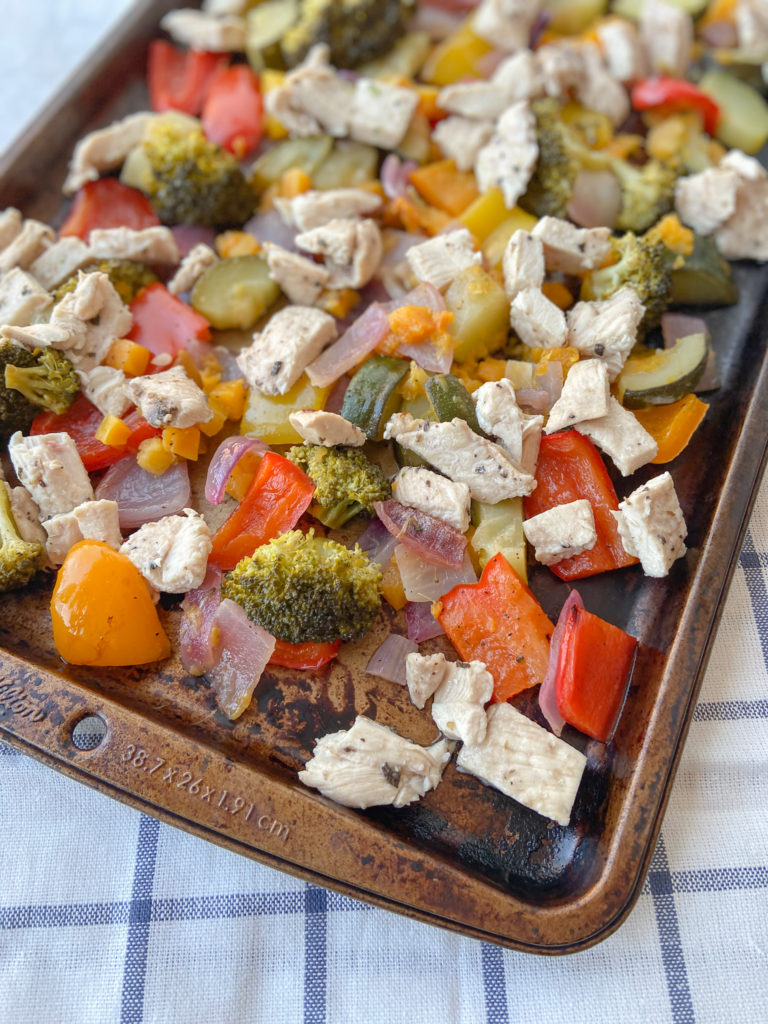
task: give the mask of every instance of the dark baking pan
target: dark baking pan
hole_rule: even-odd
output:
[[[52,645],[46,580],[24,592],[3,595],[0,607],[0,731],[3,739],[63,772],[141,810],[264,863],[408,916],[523,951],[558,954],[583,949],[610,934],[628,914],[641,888],[662,818],[715,629],[763,467],[768,429],[765,350],[766,275],[754,265],[735,268],[742,299],[739,306],[708,315],[723,387],[711,395],[708,415],[686,452],[671,467],[689,528],[689,551],[664,580],[648,579],[636,567],[585,581],[579,587],[588,608],[638,636],[641,648],[618,734],[607,748],[570,731],[566,738],[587,752],[588,765],[569,827],[559,827],[449,766],[438,788],[409,808],[357,812],[336,805],[298,783],[296,771],[311,754],[315,738],[349,725],[361,712],[424,744],[436,738],[432,718],[411,706],[403,689],[365,674],[366,659],[390,628],[405,632],[403,620],[383,613],[371,638],[346,646],[332,669],[299,674],[284,670],[268,671],[259,684],[251,708],[234,724],[222,716],[205,681],[186,675],[176,659],[151,669],[101,671],[63,666]],[[56,224],[64,214],[60,190],[71,148],[84,132],[144,106],[144,50],[170,2],[138,5],[121,27],[3,159],[0,202]],[[531,584],[550,616],[556,616],[567,590],[547,569],[533,570]],[[92,750],[78,738],[82,721],[96,716],[105,735]],[[172,638],[178,626],[179,606],[171,602],[162,612]],[[519,706],[536,717],[535,701],[523,695]]]

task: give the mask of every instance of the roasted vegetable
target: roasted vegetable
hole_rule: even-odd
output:
[[[630,356],[616,382],[619,400],[627,407],[636,408],[675,402],[693,389],[700,379],[706,366],[708,355],[707,339],[705,333],[697,333],[678,339],[673,347],[654,350],[637,351]]]
[[[13,515],[7,488],[4,482],[0,481],[0,593],[27,585],[39,568],[43,549],[41,543],[24,541],[20,536]]]
[[[738,288],[732,277],[730,264],[719,254],[714,238],[710,236],[695,235],[693,252],[678,259],[672,252],[668,257],[671,264],[671,291],[670,300],[673,304],[711,306],[730,305],[737,303],[739,299]]]
[[[32,352],[35,362],[31,366],[19,366],[12,363],[6,363],[4,374],[5,386],[19,392],[35,406],[59,414],[66,411],[80,391],[80,383],[72,364],[66,356],[54,349],[48,348]]]
[[[29,368],[37,366],[37,359],[31,350],[5,340],[0,342],[0,415],[0,436],[5,439],[18,430],[26,433],[39,408],[17,390],[9,387],[5,383],[5,372],[8,367]]]
[[[381,571],[358,547],[350,549],[332,540],[316,537],[311,529],[307,534],[293,529],[257,548],[251,556],[242,559],[224,579],[221,596],[234,600],[244,608],[249,617],[278,639],[292,643],[345,641],[360,638],[371,628],[380,606]]]
[[[306,444],[292,447],[287,456],[312,479],[316,489],[310,512],[325,525],[331,528],[338,528],[359,513],[372,515],[374,502],[387,500],[391,495],[391,488],[381,469],[367,457],[360,448],[329,447]]]
[[[602,300],[608,298],[625,285],[630,285],[635,289],[646,308],[640,329],[643,333],[658,324],[670,301],[672,282],[667,256],[669,252],[663,244],[650,242],[630,231],[621,237],[613,239],[613,249],[616,262],[592,272],[584,279],[580,298]]]
[[[300,6],[298,18],[282,37],[281,50],[286,66],[293,67],[300,63],[315,43],[327,43],[330,49],[330,63],[337,67],[351,68],[380,56],[391,48],[404,31],[405,19],[412,6],[403,0],[305,0]]]
[[[409,365],[406,360],[385,356],[374,355],[364,362],[351,381],[346,390],[340,414],[364,431],[370,440],[382,440],[385,426],[390,417],[400,406],[399,384],[408,371]]]
[[[270,277],[266,261],[259,255],[246,255],[219,260],[207,269],[196,282],[190,297],[192,308],[206,318],[215,329],[251,329],[280,295],[280,288]]]
[[[87,273],[99,271],[106,274],[122,300],[126,304],[130,303],[142,288],[158,281],[157,275],[145,265],[134,261],[118,259],[105,259],[82,268],[82,272]],[[58,302],[67,294],[75,290],[79,279],[77,271],[59,285],[53,292],[54,301]]]

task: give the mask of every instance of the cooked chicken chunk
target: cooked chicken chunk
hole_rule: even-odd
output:
[[[475,172],[479,189],[484,193],[496,185],[501,189],[507,207],[513,208],[526,189],[538,157],[538,148],[535,119],[527,101],[520,101],[509,107],[499,119],[493,137],[479,152],[475,165]]]
[[[624,86],[609,71],[599,47],[595,43],[587,42],[581,46],[585,72],[584,79],[575,92],[578,101],[584,106],[608,117],[614,128],[619,128],[627,118],[631,109],[629,96]]]
[[[528,47],[530,39],[531,29],[541,6],[540,0],[482,0],[476,10],[472,25],[473,31],[483,39],[493,44],[496,48],[512,52]]]
[[[424,242],[410,247],[406,253],[406,259],[412,271],[418,280],[431,284],[436,288],[443,289],[451,283],[459,272],[469,267],[482,264],[482,253],[475,251],[472,235],[465,227],[439,235]]]
[[[377,271],[382,255],[381,234],[377,224],[369,219],[345,219],[339,218],[330,221],[320,227],[298,234],[295,239],[295,244],[305,251],[324,257],[324,265],[330,276],[330,288],[359,288],[367,284]]]
[[[253,341],[250,347],[241,351],[237,358],[238,364],[249,386],[256,388],[266,395],[285,394],[298,379],[306,368],[337,335],[336,324],[333,316],[312,307],[300,306],[291,306],[274,313],[262,332],[254,334]]]
[[[502,263],[505,290],[511,301],[518,293],[527,289],[541,289],[545,274],[544,249],[542,242],[539,238],[519,228],[511,236],[504,252]]]
[[[598,358],[605,364],[609,378],[612,382],[620,373],[629,354],[637,339],[637,330],[645,310],[636,291],[631,286],[624,286],[606,300],[587,302],[578,302],[567,314],[568,329],[567,344],[574,346],[586,357]]]
[[[417,652],[406,654],[406,684],[408,688],[411,701],[417,708],[423,709],[428,699],[434,694],[445,678],[448,670],[448,661],[442,653],[424,655]]]
[[[610,229],[602,227],[590,228],[580,228],[568,221],[557,217],[545,216],[540,219],[530,233],[543,244],[544,260],[547,270],[580,276],[589,270],[600,268],[611,251],[612,246]]]
[[[366,435],[362,430],[337,413],[320,410],[298,410],[289,414],[289,422],[306,443],[328,447],[341,446],[360,447],[365,443]]]
[[[47,225],[33,219],[25,219],[20,231],[0,252],[0,274],[4,274],[15,267],[25,270],[41,255],[45,248],[53,242],[55,235],[52,229]]]
[[[29,273],[15,267],[0,277],[0,324],[20,326],[27,326],[31,324],[52,305],[53,299],[46,289]]]
[[[485,736],[487,722],[485,708],[493,693],[494,680],[481,661],[465,662],[447,662],[443,679],[434,694],[431,711],[434,722],[446,738],[461,741],[466,744],[475,745],[482,742]]]
[[[452,159],[459,171],[468,171],[473,168],[478,154],[494,134],[495,124],[493,120],[472,120],[464,116],[450,116],[443,119],[435,126],[432,136],[446,158]]]
[[[519,712],[509,703],[500,702],[491,706],[487,713],[487,731],[482,744],[464,745],[459,750],[456,763],[458,768],[473,775],[528,807],[562,825],[568,825],[572,809],[586,763],[586,756]]]
[[[690,14],[679,6],[657,0],[645,0],[641,9],[639,24],[640,33],[654,72],[671,75],[684,78],[691,62],[694,33],[693,20]]]
[[[519,408],[512,382],[508,378],[482,384],[473,394],[478,422],[483,431],[498,439],[514,463],[532,474],[538,457],[538,450],[543,422],[543,416],[527,414]]]
[[[264,248],[270,276],[279,286],[291,303],[304,306],[311,306],[316,302],[324,289],[330,287],[331,274],[323,265],[299,254],[288,250],[276,244],[267,243]]]
[[[214,417],[205,394],[195,382],[189,378],[182,367],[176,366],[161,372],[125,380],[125,391],[129,397],[139,408],[143,417],[153,426],[185,428],[210,421]]]
[[[515,465],[503,449],[473,432],[464,420],[456,418],[448,422],[437,423],[413,418],[409,413],[397,413],[391,417],[385,429],[384,439],[395,438],[402,446],[420,456],[453,481],[467,484],[473,499],[491,504],[509,498],[530,494],[536,486],[535,479]]]
[[[328,63],[328,46],[318,45],[313,48],[303,63],[285,76],[284,81],[276,88],[269,90],[265,97],[265,108],[292,136],[308,136],[326,133],[336,137],[347,136],[352,113],[354,90],[352,85],[340,77]]]
[[[121,418],[134,403],[126,389],[127,378],[122,371],[106,365],[98,365],[87,371],[79,371],[78,375],[83,393],[99,410],[104,415],[110,415]]]
[[[57,515],[43,523],[47,535],[46,552],[51,563],[55,566],[61,565],[72,547],[84,539],[92,539],[102,541],[118,551],[123,541],[119,526],[118,505],[116,501],[102,499],[84,502],[69,512]]]
[[[521,100],[530,100],[543,95],[544,87],[541,67],[536,55],[527,49],[521,49],[500,63],[489,80],[459,82],[443,87],[438,96],[438,104],[441,109],[468,119],[494,122],[512,104]]]
[[[626,19],[610,18],[598,23],[595,30],[610,74],[613,78],[625,85],[632,84],[648,75],[648,55],[635,25]]]
[[[610,385],[605,364],[600,359],[586,359],[578,362],[570,368],[564,382],[560,396],[550,410],[545,430],[547,434],[568,428],[581,421],[594,419],[604,416],[608,411],[610,392]]]
[[[560,505],[557,505],[524,521],[523,528],[526,538],[535,547],[535,557],[538,562],[548,565],[555,564],[563,559],[579,554],[594,547],[597,540],[593,511],[590,502],[584,498]]]
[[[578,92],[585,82],[587,73],[582,49],[580,45],[567,40],[543,45],[537,49],[536,54],[542,73],[546,95],[556,99],[562,99]]]
[[[469,488],[465,483],[458,483],[422,467],[402,467],[392,482],[392,495],[402,505],[417,509],[435,518],[446,522],[461,533],[466,533],[470,524],[470,504],[471,500]]]
[[[205,271],[220,259],[214,250],[204,243],[197,243],[182,260],[174,275],[167,285],[169,291],[175,295],[190,291]]]
[[[418,93],[413,89],[391,84],[383,80],[361,77],[356,80],[349,129],[350,137],[360,142],[386,149],[393,149],[397,147],[407,132],[411,119],[419,101]]]
[[[88,240],[93,259],[122,259],[143,262],[151,265],[158,264],[177,265],[180,260],[180,254],[172,232],[167,226],[155,226],[137,230],[124,227],[92,230]]]
[[[74,149],[69,166],[68,174],[63,186],[64,194],[71,195],[88,182],[96,180],[102,175],[120,167],[130,151],[143,140],[149,123],[156,115],[150,112],[140,112],[128,116],[102,129],[89,133],[78,142]]]
[[[94,496],[90,479],[72,438],[67,433],[56,433],[27,436],[17,432],[9,439],[8,452],[18,480],[28,492],[40,511],[42,522],[57,515],[69,512],[82,503],[92,500]]]
[[[572,424],[578,431],[587,436],[604,452],[609,456],[623,475],[628,476],[653,459],[658,452],[658,444],[654,439],[641,425],[632,412],[626,409],[614,398],[610,396],[607,414],[601,417]]]
[[[611,513],[616,519],[623,546],[627,553],[640,559],[644,574],[653,577],[663,577],[668,573],[674,561],[686,553],[685,541],[687,529],[671,475],[666,471],[638,488],[619,504],[619,510]]]
[[[768,6],[764,0],[737,0],[734,13],[737,31],[738,44],[740,49],[760,53],[768,53]]]
[[[22,486],[12,487],[4,481],[0,481],[0,485],[4,486],[7,492],[11,506],[11,511],[20,537],[27,542],[46,544],[47,534],[40,521],[40,511],[27,490]]]
[[[246,43],[246,23],[244,18],[231,14],[215,15],[193,9],[176,9],[168,12],[161,20],[160,25],[176,42],[191,49],[219,53],[245,52]]]
[[[164,593],[184,593],[201,585],[205,576],[208,558],[212,545],[211,531],[202,516],[192,509],[186,508],[183,515],[171,515],[154,522],[144,523],[120,548],[120,552],[128,557],[153,587]]]
[[[23,218],[19,210],[13,207],[6,207],[0,214],[0,250],[5,249],[18,235],[22,229]]]
[[[567,329],[565,313],[537,288],[526,288],[517,293],[510,306],[510,321],[512,328],[519,338],[528,346],[551,348],[566,345]]]
[[[324,225],[332,220],[374,215],[380,208],[383,203],[380,196],[362,189],[352,187],[324,190],[310,190],[291,198],[276,197],[275,206],[286,223],[300,231],[307,231]]]
[[[420,798],[439,783],[444,767],[450,756],[450,746],[443,740],[424,748],[399,736],[395,731],[359,715],[350,729],[328,734],[317,740],[313,756],[297,775],[305,785],[316,788],[325,796],[345,806],[361,808],[387,804],[402,807]]]
[[[45,289],[52,289],[74,274],[88,263],[94,260],[89,246],[79,238],[72,236],[66,236],[48,245],[29,267],[30,272]]]

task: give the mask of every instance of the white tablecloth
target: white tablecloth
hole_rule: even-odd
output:
[[[0,1020],[13,1024],[63,1024],[261,1022],[285,1024],[362,1021],[371,1024],[535,1022],[539,1024],[665,1024],[768,1022],[768,488],[764,486],[744,545],[650,872],[635,909],[620,931],[589,951],[553,959],[520,954],[437,930],[308,885],[184,834],[71,781],[0,745],[0,845],[3,883],[0,895]],[[0,146],[5,145],[62,82],[68,71],[128,5],[128,0],[74,0],[33,0],[23,5],[0,0],[3,23],[0,46],[4,101],[0,110]]]

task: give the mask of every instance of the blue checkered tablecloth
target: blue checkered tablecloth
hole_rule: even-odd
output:
[[[720,1024],[768,1021],[768,482],[759,499],[738,565],[651,868],[634,911],[618,932],[587,952],[551,959],[516,953],[407,920],[260,866],[132,811],[0,744],[0,1022],[11,1024],[209,1024],[216,1022],[419,1024],[534,1022],[538,1024],[666,1024]],[[0,145],[5,146],[130,0],[33,0],[24,6],[1,0],[0,65],[3,69]]]

